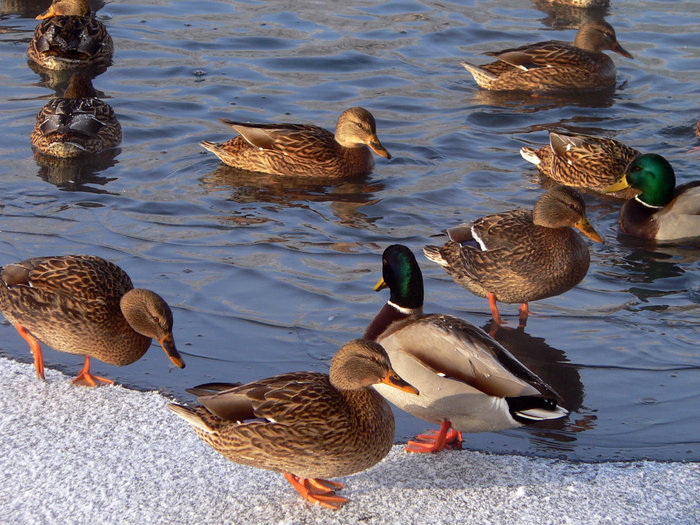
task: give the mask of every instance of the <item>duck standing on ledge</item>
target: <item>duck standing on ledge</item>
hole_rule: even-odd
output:
[[[491,90],[508,91],[556,92],[561,91],[588,91],[612,88],[616,81],[616,68],[614,62],[602,51],[611,50],[628,58],[634,58],[618,43],[613,26],[602,20],[595,19],[586,23],[579,28],[573,44],[560,41],[545,41],[497,52],[489,52],[484,54],[498,58],[496,62],[479,66],[465,62],[461,63],[473,77],[480,87]]]
[[[615,184],[607,188],[605,192],[616,192],[629,187],[635,188],[641,192],[621,206],[619,217],[619,227],[622,232],[639,238],[657,241],[675,241],[700,237],[700,180],[692,181],[677,187],[674,170],[665,158],[656,154],[643,154],[634,160],[629,166],[625,175]]]
[[[375,120],[370,112],[360,107],[353,107],[344,111],[338,119],[335,135],[321,127],[303,124],[255,124],[236,122],[225,119],[221,120],[238,132],[238,136],[224,143],[200,142],[203,147],[216,155],[221,161],[230,166],[245,170],[283,176],[331,178],[349,177],[367,173],[375,166],[370,149],[379,155],[390,160],[391,156],[377,137]]]
[[[479,296],[488,298],[494,320],[493,333],[502,322],[496,302],[520,303],[520,324],[524,327],[529,311],[527,302],[558,295],[578,284],[586,275],[590,261],[589,247],[570,227],[575,227],[598,243],[603,241],[585,217],[585,204],[579,193],[572,188],[559,185],[551,188],[538,199],[533,210],[516,209],[484,217],[448,230],[449,241],[442,246],[425,246],[424,253],[428,259],[440,265],[461,286]]]
[[[173,317],[170,308],[162,298],[150,290],[134,288],[131,279],[120,267],[99,257],[79,255],[34,258],[0,267],[0,311],[29,344],[34,356],[37,377],[44,380],[43,357],[38,340],[58,351],[85,356],[83,369],[73,383],[95,387],[97,380],[113,384],[112,380],[94,376],[90,372],[90,358],[94,357],[109,364],[120,366],[131,364],[144,355],[154,338],[159,342],[172,362],[181,369],[185,366],[176,348],[172,334]]]
[[[196,395],[203,406],[192,408],[174,404],[168,407],[188,422],[199,437],[227,459],[242,464],[283,473],[286,479],[306,500],[336,510],[350,500],[335,494],[344,484],[320,478],[350,475],[372,467],[387,455],[393,444],[395,423],[392,409],[380,395],[369,387],[380,382],[413,396],[419,392],[395,374],[383,348],[375,342],[357,339],[342,346],[332,360],[329,375],[313,372],[288,373],[242,385],[216,383],[203,385],[187,391]]]
[[[390,298],[367,327],[363,337],[375,340],[385,348],[396,371],[420,391],[417,397],[380,385],[374,386],[385,398],[406,412],[427,421],[440,425],[440,430],[419,435],[415,441],[409,441],[405,451],[422,453],[442,451],[446,446],[461,447],[462,432],[498,431],[565,416],[568,412],[556,404],[557,394],[494,339],[481,329],[461,319],[448,315],[423,313],[423,284],[422,273],[412,252],[404,245],[391,245],[383,253],[382,277],[375,287],[375,292],[388,287],[391,293]]]

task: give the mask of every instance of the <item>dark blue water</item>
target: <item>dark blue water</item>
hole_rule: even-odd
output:
[[[188,364],[185,370],[172,369],[158,346],[137,363],[121,369],[95,362],[95,371],[137,389],[160,389],[186,401],[184,389],[207,380],[246,381],[289,370],[325,370],[339,344],[358,336],[388,296],[371,291],[381,272],[381,253],[389,243],[407,243],[416,253],[440,231],[461,221],[517,206],[530,206],[543,191],[532,168],[517,153],[522,145],[545,143],[548,129],[612,136],[639,149],[663,154],[673,163],[680,182],[699,177],[694,126],[700,115],[700,3],[694,2],[613,1],[607,17],[635,61],[615,55],[619,86],[614,95],[570,99],[499,96],[479,90],[460,65],[461,60],[487,61],[478,53],[545,39],[574,39],[562,15],[548,15],[527,1],[451,2],[367,1],[347,2],[113,2],[98,10],[116,44],[115,63],[93,82],[116,112],[125,134],[120,150],[82,165],[46,167],[34,160],[29,138],[36,114],[54,92],[50,81],[28,68],[25,54],[42,2],[2,2],[0,21],[0,195],[0,264],[47,254],[88,253],[111,259],[128,271],[137,285],[152,288],[165,297],[174,308],[176,341]],[[700,249],[690,246],[655,248],[616,238],[617,203],[586,196],[589,216],[607,243],[591,245],[592,263],[586,280],[566,294],[531,304],[532,315],[524,332],[517,330],[517,305],[500,309],[508,324],[496,336],[563,395],[572,415],[547,427],[469,436],[465,446],[475,449],[599,460],[616,458],[700,459],[700,346]],[[337,184],[312,185],[232,172],[198,145],[199,140],[226,140],[232,133],[218,119],[312,122],[332,129],[341,111],[356,104],[369,108],[377,119],[379,136],[394,158],[378,160],[373,174]],[[456,286],[441,269],[418,255],[426,280],[426,311],[453,313],[484,327],[491,319],[487,303]],[[28,362],[30,352],[11,326],[1,325],[0,352]],[[81,358],[46,350],[46,363],[73,374],[81,367]],[[404,441],[428,425],[398,412],[397,440]]]

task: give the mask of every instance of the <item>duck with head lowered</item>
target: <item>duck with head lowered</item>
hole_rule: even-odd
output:
[[[338,119],[335,134],[318,126],[306,124],[258,124],[221,120],[240,134],[227,142],[217,143],[206,141],[199,142],[203,147],[214,154],[227,165],[245,170],[283,176],[330,178],[350,177],[367,173],[374,167],[374,160],[370,150],[387,159],[392,157],[377,138],[375,119],[369,111],[361,107],[351,107],[343,112]]]
[[[642,154],[630,164],[622,178],[615,184],[607,188],[605,192],[615,192],[630,187],[638,190],[639,194],[622,205],[619,216],[619,228],[623,233],[643,239],[666,242],[700,237],[700,180],[692,181],[676,187],[675,173],[670,163],[659,154]]]
[[[603,20],[593,19],[580,27],[572,44],[560,41],[547,41],[485,54],[497,58],[496,62],[479,66],[465,62],[461,63],[473,77],[480,87],[491,90],[504,91],[556,92],[589,91],[608,89],[614,87],[616,80],[616,68],[614,62],[602,51],[611,50],[628,58],[634,58],[618,42],[613,27]]]
[[[363,337],[377,341],[385,348],[395,370],[420,391],[417,396],[409,396],[377,384],[373,387],[399,408],[421,419],[441,425],[439,431],[419,435],[416,441],[409,441],[406,450],[410,452],[436,452],[461,442],[461,432],[498,431],[565,416],[568,412],[557,404],[557,394],[494,339],[480,328],[454,316],[423,313],[423,284],[422,273],[412,252],[405,246],[396,244],[385,249],[382,259],[382,277],[375,287],[376,291],[389,287],[390,298],[367,327]]]
[[[344,484],[320,478],[350,475],[372,467],[387,455],[393,444],[395,423],[392,409],[381,396],[369,387],[380,383],[414,397],[418,392],[393,371],[386,352],[377,342],[358,339],[343,345],[332,359],[329,375],[313,372],[292,372],[242,385],[219,383],[201,385],[187,391],[196,395],[203,406],[191,408],[174,404],[168,407],[188,422],[199,437],[227,459],[245,465],[281,472],[293,487],[308,501],[336,510],[350,500],[335,494]]]
[[[438,264],[461,286],[479,296],[488,298],[494,320],[494,330],[502,323],[496,302],[520,303],[520,324],[524,326],[529,313],[528,302],[558,295],[572,288],[586,276],[590,261],[589,247],[572,228],[576,228],[596,242],[603,242],[601,238],[586,218],[584,201],[576,189],[559,185],[551,188],[538,199],[533,209],[515,209],[483,217],[447,230],[450,241],[442,246],[424,246],[424,254],[428,259]]]

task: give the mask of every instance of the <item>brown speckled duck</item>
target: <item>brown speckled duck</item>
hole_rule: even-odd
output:
[[[520,151],[522,158],[536,165],[542,174],[561,184],[602,193],[608,187],[617,182],[624,173],[631,161],[640,155],[639,151],[613,139],[598,137],[550,132],[550,144],[538,149],[523,146]],[[628,188],[609,195],[623,199],[632,198],[637,192]]]
[[[321,478],[350,475],[372,467],[387,455],[393,444],[395,423],[391,407],[369,386],[383,383],[413,394],[418,391],[396,375],[383,348],[378,343],[357,339],[346,344],[335,354],[330,367],[330,375],[313,372],[286,373],[240,386],[215,383],[189,389],[203,405],[193,408],[173,404],[168,407],[189,423],[199,437],[227,459],[246,465],[280,472],[306,500],[336,510],[350,500],[334,493],[344,485]]]
[[[670,163],[662,156],[655,154],[642,154],[630,164],[625,175],[615,184],[605,190],[611,193],[629,187],[638,190],[638,195],[622,204],[619,216],[619,227],[622,232],[639,238],[661,242],[668,242],[700,237],[700,180],[692,181],[676,187],[675,173]]]
[[[416,397],[378,384],[374,388],[399,408],[421,419],[440,425],[440,430],[419,435],[415,441],[409,441],[405,451],[423,453],[440,451],[449,446],[456,448],[460,446],[463,432],[498,431],[565,416],[568,412],[556,404],[557,395],[540,379],[523,365],[495,340],[481,329],[461,319],[448,315],[423,313],[423,284],[422,273],[412,252],[404,245],[392,245],[385,249],[383,256],[382,277],[375,287],[376,292],[388,286],[392,295],[365,330],[364,337],[376,340],[385,348],[396,371],[420,391]]]
[[[90,66],[97,67],[106,67],[110,65],[113,53],[113,42],[103,23],[94,17],[87,0],[54,0],[48,10],[36,17],[40,22],[35,29],[34,35],[29,44],[28,51],[29,58],[44,68],[52,70],[70,69]]]
[[[95,386],[97,381],[112,383],[113,381],[90,374],[90,357],[110,364],[120,366],[131,364],[144,355],[154,337],[159,342],[172,362],[180,368],[184,368],[184,362],[177,351],[172,334],[173,315],[166,302],[154,292],[144,289],[135,289],[128,275],[115,264],[95,256],[69,255],[34,258],[0,267],[0,311],[28,343],[34,355],[37,377],[44,379],[42,352],[38,340],[58,351],[85,356],[84,367],[72,382],[88,386]]]
[[[502,51],[485,53],[498,59],[496,62],[479,66],[465,62],[461,63],[473,76],[479,86],[486,89],[503,91],[518,90],[537,92],[574,91],[585,91],[605,89],[613,87],[616,81],[616,68],[614,62],[602,51],[611,50],[629,58],[634,58],[618,42],[613,27],[605,21],[596,19],[584,24],[578,31],[573,44],[560,41],[547,41],[523,46]]]
[[[241,169],[277,175],[331,177],[347,177],[369,172],[374,167],[374,160],[369,148],[382,157],[391,158],[390,154],[382,145],[377,137],[375,120],[370,112],[360,107],[353,107],[346,110],[340,115],[334,134],[318,126],[299,124],[250,124],[221,119],[224,123],[232,127],[240,135],[224,143],[200,142],[203,147],[216,155],[225,164]]]
[[[570,228],[574,226],[596,242],[603,242],[586,218],[584,201],[575,189],[558,185],[551,188],[538,199],[533,210],[516,209],[484,217],[448,230],[449,241],[442,246],[425,246],[424,253],[428,259],[439,264],[460,285],[478,296],[488,297],[496,330],[501,321],[496,302],[520,303],[520,324],[525,325],[528,314],[528,302],[561,294],[579,283],[585,276],[589,266],[590,256],[587,244]]]
[[[74,73],[62,97],[55,97],[41,109],[37,115],[31,138],[32,145],[42,154],[63,158],[72,158],[87,154],[95,154],[109,148],[117,146],[121,141],[122,135],[121,127],[111,106],[97,97],[89,76],[82,73]]]

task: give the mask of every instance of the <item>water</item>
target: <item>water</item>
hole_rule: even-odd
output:
[[[639,149],[661,153],[671,161],[681,182],[697,177],[694,126],[699,116],[700,6],[697,2],[612,1],[608,18],[635,61],[615,55],[619,86],[614,95],[565,99],[495,95],[479,90],[458,62],[464,59],[487,60],[478,53],[550,38],[571,40],[575,34],[525,0],[472,2],[390,1],[348,2],[112,2],[98,12],[116,43],[115,63],[93,82],[116,112],[125,133],[120,150],[82,166],[42,167],[33,157],[29,138],[36,114],[54,92],[27,64],[25,51],[43,3],[1,2],[0,33],[0,190],[2,194],[0,264],[47,254],[88,253],[111,259],[128,271],[137,285],[157,290],[174,308],[176,341],[188,367],[174,370],[156,345],[138,362],[122,369],[95,362],[94,371],[136,389],[160,389],[186,401],[185,388],[211,380],[246,381],[285,371],[312,369],[325,371],[338,345],[360,334],[388,296],[371,291],[381,272],[381,252],[390,243],[407,243],[416,253],[440,231],[461,221],[517,206],[530,206],[543,191],[532,168],[517,154],[520,146],[545,143],[548,129],[612,136]],[[607,243],[591,245],[592,263],[586,280],[566,294],[530,304],[532,313],[525,331],[517,331],[517,305],[502,305],[506,326],[496,336],[563,394],[571,417],[542,427],[467,436],[467,448],[594,460],[627,458],[700,459],[699,368],[700,249],[691,246],[656,248],[616,238],[617,203],[586,196],[589,216]],[[353,105],[364,105],[376,115],[380,140],[394,156],[390,162],[380,158],[372,175],[326,185],[293,183],[231,171],[198,145],[199,140],[224,140],[232,135],[218,118],[270,122],[313,122],[332,129],[341,111]],[[456,286],[442,270],[418,255],[426,280],[426,311],[455,314],[484,327],[491,320],[487,302]],[[3,323],[1,353],[29,362],[29,350],[10,325]],[[73,374],[80,368],[81,358],[46,350],[46,363]],[[406,440],[429,425],[398,412],[397,440]]]

